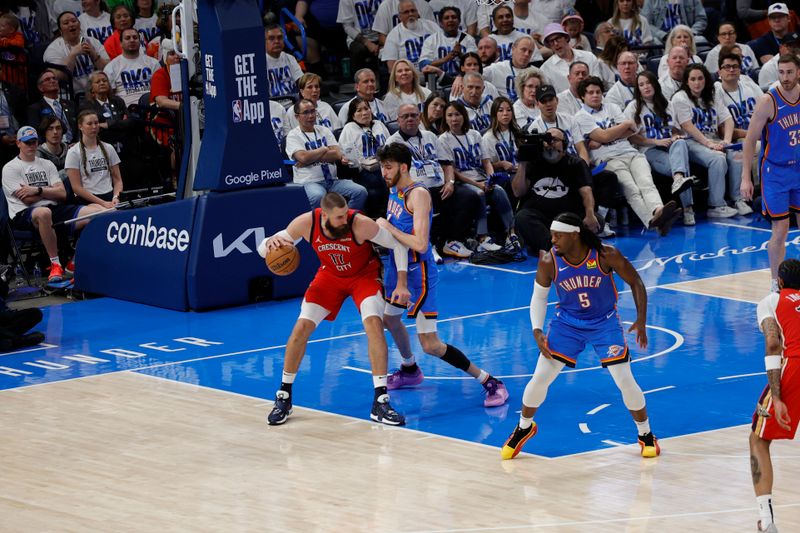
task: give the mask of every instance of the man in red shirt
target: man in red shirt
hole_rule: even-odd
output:
[[[800,407],[800,260],[790,259],[782,262],[778,268],[779,293],[772,292],[758,304],[757,313],[758,324],[765,338],[766,351],[765,362],[768,384],[761,395],[752,419],[752,430],[749,441],[750,449],[751,474],[760,515],[758,526],[759,531],[778,532],[774,520],[772,498],[773,471],[770,454],[770,443],[776,439],[793,439],[797,431]]]
[[[360,311],[368,341],[368,351],[372,369],[374,389],[374,400],[370,416],[372,420],[389,425],[405,425],[405,418],[391,407],[387,390],[387,369],[388,351],[382,319],[385,306],[383,297],[382,262],[369,241],[394,250],[395,258],[402,273],[398,278],[398,284],[391,297],[393,303],[406,304],[410,295],[407,288],[408,249],[396,241],[388,231],[379,227],[376,222],[348,207],[345,197],[331,191],[322,198],[321,207],[296,217],[285,229],[266,239],[259,245],[258,252],[263,258],[270,251],[285,245],[297,244],[304,238],[311,244],[319,258],[321,265],[304,296],[299,317],[287,342],[281,386],[268,419],[270,425],[283,424],[292,412],[292,387],[310,336],[323,319],[334,320],[345,299],[351,297]]]

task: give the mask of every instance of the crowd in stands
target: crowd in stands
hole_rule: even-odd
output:
[[[74,270],[70,232],[80,228],[86,221],[54,230],[52,224],[118,205],[121,193],[146,187],[175,186],[175,151],[180,142],[176,127],[181,95],[171,90],[169,66],[177,61],[171,34],[171,12],[175,4],[148,0],[26,0],[0,2],[0,161],[8,220],[13,229],[37,231],[50,260],[49,281],[58,282]]]
[[[612,236],[616,225],[638,223],[665,236],[677,220],[695,226],[698,205],[710,219],[749,215],[753,209],[738,193],[743,161],[738,142],[744,137],[757,97],[778,81],[778,57],[800,52],[795,2],[712,0],[510,0],[492,3],[469,0],[287,0],[265,3],[265,46],[270,112],[275,136],[292,165],[294,183],[302,184],[313,207],[326,191],[337,190],[374,218],[385,213],[388,192],[376,161],[377,150],[386,143],[403,142],[414,154],[412,176],[431,190],[435,213],[432,236],[438,252],[455,257],[527,246],[532,254],[549,248],[549,222],[561,211],[574,211],[602,236]],[[139,178],[137,163],[154,147],[165,150],[173,172],[176,131],[171,116],[181,105],[169,82],[169,65],[177,60],[171,38],[170,7],[153,0],[29,0],[0,3],[0,47],[3,60],[0,83],[0,154],[3,164],[18,157],[26,143],[17,133],[26,125],[38,128],[38,158],[56,167],[75,202],[108,207]],[[159,111],[147,125],[137,119],[131,109],[152,103]],[[532,159],[520,157],[535,132],[546,133]],[[296,21],[280,27],[275,13],[285,7]],[[36,190],[51,182],[36,172],[27,179]],[[301,61],[289,50],[302,41],[308,46]],[[27,205],[62,199],[27,195]],[[351,82],[354,94],[331,90],[331,81],[341,88]],[[5,191],[10,205],[16,192],[4,186]]]
[[[800,51],[795,3],[682,0],[616,0],[601,2],[574,0],[513,0],[491,3],[468,0],[340,0],[337,20],[344,32],[357,96],[349,100],[321,100],[292,56],[284,52],[277,25],[267,27],[267,52],[276,61],[269,73],[272,95],[284,98],[288,120],[274,120],[278,142],[291,135],[293,143],[283,143],[287,157],[296,160],[295,182],[305,182],[310,202],[316,206],[320,183],[330,190],[338,179],[348,181],[351,203],[374,215],[385,209],[386,191],[374,163],[377,148],[392,141],[406,143],[414,155],[413,176],[430,188],[434,199],[433,239],[440,253],[458,257],[520,246],[519,235],[532,254],[549,248],[549,223],[560,211],[574,211],[602,236],[613,236],[615,225],[631,223],[628,209],[645,228],[665,236],[679,219],[687,226],[696,225],[696,206],[702,206],[708,219],[750,215],[754,208],[739,194],[742,166],[756,163],[742,160],[741,146],[758,96],[778,82],[777,58]],[[299,111],[317,114],[314,137],[309,126],[292,128],[292,116]],[[543,140],[533,161],[519,156],[536,139]],[[299,2],[306,20],[325,2]]]

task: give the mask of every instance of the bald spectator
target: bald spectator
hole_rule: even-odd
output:
[[[375,73],[371,69],[365,68],[356,71],[354,77],[356,96],[361,98],[368,103],[375,119],[385,123],[389,121],[388,115],[385,109],[385,105],[382,100],[376,98],[377,90],[377,81]],[[340,124],[346,124],[349,104],[355,97],[345,103],[341,108],[338,114]]]
[[[513,101],[518,97],[514,79],[530,67],[530,63],[536,48],[534,40],[529,36],[523,35],[514,42],[509,59],[499,61],[485,68],[483,77],[497,88],[500,95],[508,97]]]
[[[666,99],[670,100],[674,94],[680,90],[683,78],[684,72],[689,62],[689,54],[688,49],[683,46],[675,46],[670,50],[667,61],[668,69],[668,74],[658,80],[663,94]]]
[[[477,47],[478,51],[477,52],[483,66],[485,67],[493,63],[497,60],[499,55],[497,42],[492,38],[487,36],[480,39]]]
[[[558,93],[558,112],[566,114],[574,117],[581,108],[583,103],[578,93],[578,88],[581,82],[589,76],[589,67],[584,61],[576,61],[570,65],[567,77],[568,88]]]
[[[391,30],[387,36],[381,54],[381,59],[386,62],[389,70],[393,68],[394,62],[399,59],[407,59],[417,70],[421,70],[420,60],[424,39],[430,35],[439,32],[439,28],[433,21],[421,19],[416,5],[413,0],[399,0],[399,15],[400,23]]]
[[[400,23],[399,11],[400,13],[399,4],[400,0],[383,0],[377,10],[372,28],[378,34],[380,46],[384,46],[389,33],[395,27]],[[435,21],[432,9],[426,0],[413,0],[420,18],[433,22]]]

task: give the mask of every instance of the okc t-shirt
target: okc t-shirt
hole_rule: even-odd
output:
[[[110,14],[101,10],[100,16],[96,17],[91,16],[87,13],[82,13],[78,18],[81,28],[81,34],[85,37],[91,37],[98,40],[100,43],[104,43],[107,38],[113,33],[113,29],[111,25]]]
[[[68,151],[65,163],[65,169],[78,169],[80,173],[82,186],[89,192],[95,195],[107,194],[113,190],[111,174],[110,169],[120,163],[120,158],[112,145],[98,141],[98,145],[93,148],[85,147],[85,160],[82,159],[80,142],[74,145]],[[109,160],[103,154],[100,145],[102,143]]]
[[[18,213],[30,207],[36,207],[56,204],[53,200],[42,199],[28,206],[13,194],[22,184],[34,187],[43,187],[55,185],[60,181],[55,165],[49,161],[36,156],[33,162],[26,162],[16,157],[2,168],[2,184],[5,198],[8,204],[9,218],[13,219]]]
[[[132,60],[122,55],[117,57],[107,64],[104,70],[115,93],[125,101],[126,106],[138,103],[140,97],[150,91],[152,75],[161,67],[159,61],[142,53]]]
[[[90,56],[86,54],[81,54],[76,57],[75,65],[72,71],[73,88],[74,92],[86,92],[88,89],[88,78],[96,69]],[[64,65],[71,49],[71,47],[60,37],[52,41],[45,51],[43,58],[45,62]],[[96,39],[92,37],[83,37],[101,57],[107,60],[109,57],[107,52],[101,43]]]
[[[154,13],[151,17],[137,17],[134,23],[134,28],[138,30],[141,42],[146,45],[151,40],[160,32],[157,26],[158,15]]]
[[[296,82],[303,74],[296,59],[292,56],[282,51],[278,58],[274,58],[266,53],[267,72],[270,97],[289,97],[298,94]]]

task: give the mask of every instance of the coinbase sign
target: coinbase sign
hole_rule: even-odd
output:
[[[180,310],[188,309],[186,273],[192,242],[191,236],[196,208],[197,197],[131,211],[122,211],[99,215],[87,225],[78,241],[77,258],[82,267],[76,271],[76,288],[92,293],[108,295],[127,300]]]

